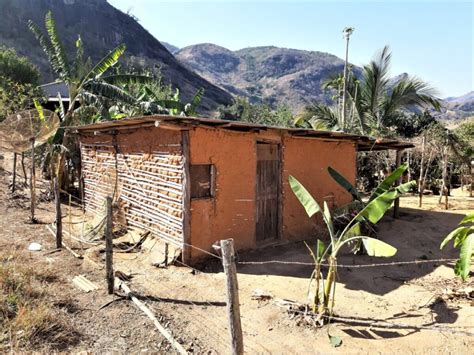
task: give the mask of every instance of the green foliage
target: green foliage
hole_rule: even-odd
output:
[[[247,98],[239,96],[235,98],[233,105],[219,108],[219,119],[233,120],[279,127],[287,127],[292,126],[293,117],[290,109],[286,106],[280,106],[274,111],[268,104],[262,103],[251,104]]]
[[[2,121],[9,115],[19,111],[27,109],[33,106],[34,99],[41,100],[42,96],[42,93],[40,89],[34,85],[30,84],[21,84],[13,81],[8,78],[0,78],[0,121]]]
[[[67,84],[69,91],[69,100],[71,104],[66,113],[61,106],[61,117],[69,124],[85,124],[102,120],[117,119],[138,115],[155,114],[159,113],[195,115],[204,93],[202,89],[198,90],[189,104],[182,103],[178,89],[174,90],[169,86],[162,84],[161,75],[155,71],[132,68],[134,63],[129,63],[127,69],[123,70],[117,65],[126,48],[124,44],[118,45],[94,65],[84,59],[83,43],[79,36],[76,42],[76,55],[74,61],[69,60],[59,36],[53,16],[49,11],[45,18],[45,27],[47,31],[47,36],[44,35],[37,25],[30,21],[29,27],[36,37],[47,56],[53,69],[60,79]]]
[[[39,71],[24,57],[18,56],[15,50],[4,46],[0,46],[0,80],[8,79],[15,83],[22,85],[28,84],[37,85],[39,78]]]
[[[0,49],[0,121],[6,118],[9,114],[29,108],[33,105],[33,100],[41,98],[41,92],[37,87],[39,73],[35,67],[29,63],[26,58],[18,56],[14,50],[2,46]]]
[[[332,309],[328,309],[331,298],[334,304],[334,296],[335,276],[338,252],[345,244],[355,241],[361,241],[364,245],[369,255],[380,257],[390,257],[394,255],[397,249],[384,242],[361,234],[360,226],[360,222],[367,220],[375,224],[381,219],[386,212],[392,205],[394,200],[413,186],[414,182],[407,183],[393,188],[387,185],[391,181],[395,181],[396,179],[390,179],[386,183],[376,190],[378,194],[340,230],[335,229],[332,215],[325,201],[322,209],[319,205],[303,185],[295,177],[289,176],[289,184],[295,195],[305,209],[310,218],[319,212],[322,212],[322,216],[327,228],[330,238],[330,244],[326,249],[322,242],[318,240],[316,254],[310,250],[316,265],[315,270],[312,277],[316,278],[316,287],[315,304],[313,304],[313,310],[319,310],[320,313],[332,313]],[[319,288],[321,276],[320,264],[325,259],[326,255],[329,263],[329,267],[322,297],[319,295],[320,291]],[[331,168],[332,174],[338,178],[343,176]],[[396,171],[394,176],[400,173]]]
[[[466,119],[462,121],[458,127],[454,130],[454,134],[458,137],[460,145],[461,145],[460,149],[463,155],[470,158],[474,157],[474,117]]]
[[[409,114],[411,113],[400,112],[398,115],[394,115],[386,122],[387,130],[397,136],[407,138],[413,138],[418,136],[428,129],[432,126],[438,123],[436,119],[431,115],[429,111],[426,111],[422,113]]]
[[[470,213],[463,218],[459,224],[460,226],[447,235],[440,245],[440,249],[444,248],[448,242],[454,239],[454,247],[460,247],[460,256],[456,263],[454,270],[455,274],[460,277],[465,281],[469,277],[472,259],[474,254],[474,213]]]

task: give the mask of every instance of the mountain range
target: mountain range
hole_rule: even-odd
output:
[[[175,51],[175,57],[189,68],[205,78],[209,81],[235,95],[248,97],[251,102],[266,102],[272,106],[287,105],[295,112],[312,102],[317,101],[330,102],[330,93],[322,91],[321,84],[324,79],[342,72],[344,65],[344,61],[334,55],[321,52],[282,48],[271,46],[247,48],[236,51],[232,51],[213,44],[208,43],[189,46]],[[355,72],[360,72],[360,68],[355,67]]]
[[[309,51],[269,46],[246,48],[235,51],[210,43],[197,44],[181,48],[154,38],[133,16],[122,12],[112,6],[105,0],[0,0],[0,12],[4,15],[0,24],[0,44],[15,48],[19,54],[27,57],[41,70],[43,82],[51,81],[55,79],[45,55],[34,37],[27,27],[27,21],[31,19],[43,28],[45,12],[52,10],[61,37],[67,51],[72,56],[76,50],[74,45],[78,35],[82,37],[86,55],[96,62],[119,43],[127,44],[126,56],[146,66],[160,67],[164,81],[180,89],[184,100],[189,100],[198,88],[204,88],[205,94],[201,105],[203,113],[210,114],[219,106],[231,104],[235,95],[247,97],[250,102],[264,102],[273,106],[288,105],[295,114],[311,102],[331,102],[331,94],[321,88],[322,82],[329,77],[342,72],[344,65],[343,60],[332,54],[317,51]],[[474,91],[460,97],[445,98],[443,111],[439,118],[456,119],[474,114]],[[361,67],[353,66],[356,75],[360,75]],[[408,75],[404,73],[392,80]]]
[[[66,50],[73,57],[75,50],[75,42],[80,34],[84,45],[85,55],[91,57],[93,62],[100,60],[110,50],[122,43],[127,45],[126,56],[132,57],[149,66],[159,66],[164,80],[179,88],[184,100],[190,100],[197,90],[202,87],[205,91],[201,106],[207,112],[215,110],[218,106],[232,103],[232,96],[226,91],[212,84],[184,66],[156,39],[131,16],[120,11],[112,6],[105,0],[0,0],[0,13],[3,14],[0,23],[0,44],[15,48],[18,53],[29,58],[40,70],[43,82],[51,81],[55,79],[46,57],[39,44],[27,27],[27,23],[30,18],[43,29],[45,15],[50,9],[53,13],[59,33]]]

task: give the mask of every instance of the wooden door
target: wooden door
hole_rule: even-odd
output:
[[[257,143],[257,173],[256,199],[257,203],[256,220],[256,239],[258,243],[270,242],[279,239],[279,233],[280,217],[279,214],[280,208],[279,204],[280,198],[280,187],[281,181],[279,154],[279,144]]]

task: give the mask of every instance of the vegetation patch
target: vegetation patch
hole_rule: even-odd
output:
[[[0,347],[1,351],[8,350],[45,349],[64,350],[80,341],[80,335],[70,324],[60,310],[60,305],[69,302],[55,300],[50,287],[52,283],[58,281],[54,272],[51,268],[34,267],[20,263],[16,255],[4,252],[0,259]]]

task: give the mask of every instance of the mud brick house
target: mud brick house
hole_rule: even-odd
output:
[[[317,227],[307,217],[291,190],[287,180],[290,174],[298,178],[319,201],[327,201],[330,206],[335,207],[349,202],[352,197],[327,174],[327,167],[331,166],[354,182],[356,178],[356,155],[358,151],[386,149],[404,149],[406,144],[391,140],[376,141],[369,137],[340,133],[291,128],[278,128],[231,121],[158,115],[111,121],[71,128],[79,137],[82,160],[82,173],[86,209],[103,213],[105,195],[114,193],[120,210],[128,226],[150,230],[155,235],[182,250],[182,257],[185,262],[194,263],[207,255],[190,245],[212,252],[212,244],[221,239],[233,238],[237,249],[246,250],[266,245],[309,238]]]

